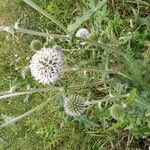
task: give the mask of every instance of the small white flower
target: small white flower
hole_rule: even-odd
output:
[[[86,38],[85,39],[89,37],[90,33],[86,28],[82,28],[78,30],[76,34],[76,37],[82,38]]]
[[[79,116],[84,112],[86,108],[86,104],[82,97],[78,95],[70,95],[69,97],[65,99],[64,105],[64,109],[67,114],[71,116]]]
[[[36,80],[43,84],[47,84],[48,85],[55,82],[57,80],[58,80],[63,70],[64,66],[63,58],[62,55],[61,51],[58,50],[53,48],[42,48],[41,50],[36,52],[32,57],[32,59],[29,67],[31,71],[31,74],[35,79]]]
[[[90,33],[86,28],[82,28],[78,30],[76,34],[76,37],[86,39],[88,39],[90,35]],[[79,43],[83,46],[87,44],[87,43],[88,42],[84,41]]]

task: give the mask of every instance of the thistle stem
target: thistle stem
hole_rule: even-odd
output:
[[[33,89],[21,92],[17,92],[11,93],[9,92],[5,95],[0,96],[0,100],[5,99],[11,97],[19,96],[24,95],[35,93],[42,92],[47,92],[51,90],[54,91],[52,90],[60,91],[64,88],[60,88],[52,87],[54,88],[49,88],[37,89]]]
[[[36,89],[32,89],[29,91],[30,90],[19,92],[10,93],[10,91],[4,91],[0,92],[0,100],[5,99],[11,97],[19,96],[24,95],[35,93],[40,92],[46,92],[52,90],[57,91],[61,90],[60,91],[64,88],[62,87],[52,87],[54,88],[49,89],[51,88]],[[107,80],[103,81],[99,81],[92,83],[79,85],[77,86],[68,86],[68,88],[74,88],[72,89],[76,88],[79,88],[84,87],[93,86],[106,83],[110,82],[112,80]]]
[[[8,27],[0,26],[0,31],[6,31],[6,28]]]
[[[18,28],[17,31],[22,33],[34,35],[45,37],[59,38],[62,38],[69,39],[68,35],[64,35],[52,34],[40,32],[35,31],[21,28]]]
[[[118,45],[117,45],[103,44],[102,42],[98,41],[94,41],[90,39],[87,39],[78,37],[74,37],[74,39],[77,39],[75,40],[86,42],[96,46],[99,46],[104,49],[108,51],[109,50],[111,52],[113,52],[121,56],[125,57],[125,54],[117,50]]]
[[[31,0],[23,0],[25,3],[29,5],[33,8],[39,12],[43,15],[45,16],[57,25],[66,33],[69,35],[69,33],[66,27],[56,19],[41,8],[37,5]]]
[[[57,38],[69,40],[71,38],[67,35],[65,35],[51,34],[47,33],[39,32],[32,30],[22,28],[16,27],[18,28],[14,28],[16,32],[18,32],[26,34],[34,35],[38,36],[47,37]],[[126,57],[125,54],[124,54],[121,52],[117,50],[113,46],[106,44],[104,44],[100,42],[95,42],[88,39],[81,38],[75,37],[74,38],[74,39],[82,41],[85,41],[94,45],[99,46],[108,51],[108,50],[117,54],[121,56]],[[10,27],[6,26],[0,26],[0,31],[4,31],[8,32],[8,31]]]
[[[100,100],[96,100],[88,101],[85,102],[86,105],[94,105],[100,102],[102,103],[103,102],[109,101],[114,99],[118,97],[116,96],[110,97],[106,96],[106,97]],[[124,98],[129,96],[129,92],[128,94],[124,94],[120,96],[120,98]]]
[[[65,72],[74,71],[85,71],[89,72],[87,71],[100,72],[113,73],[117,73],[115,71],[111,70],[103,70],[97,67],[87,68],[73,67],[71,68],[65,68],[64,70]]]
[[[57,38],[64,39],[69,39],[68,35],[64,35],[52,34],[47,33],[39,32],[32,30],[30,30],[22,28],[16,27],[18,28],[13,28],[17,31],[15,32],[20,32],[21,33],[33,35],[45,37]],[[5,26],[7,27],[1,26],[0,27],[0,31],[4,31],[8,32],[8,30],[10,27]]]
[[[51,98],[50,98],[44,102],[34,108],[19,116],[8,121],[9,122],[3,123],[4,124],[0,125],[0,129],[4,128],[5,127],[18,121],[30,115],[35,112],[35,111],[40,109],[44,107],[44,106],[50,102],[50,100],[51,100],[55,97],[59,95],[62,91],[62,89],[59,93]]]
[[[103,81],[91,82],[79,85],[74,86],[72,85],[71,85],[66,88],[70,88],[68,89],[73,88],[73,89],[78,88],[88,87],[97,86],[103,84],[109,83],[113,80],[112,79],[108,79],[107,81],[107,79]]]

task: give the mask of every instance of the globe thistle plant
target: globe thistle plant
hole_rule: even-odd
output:
[[[29,67],[31,71],[31,75],[35,78],[35,80],[39,81],[40,83],[48,85],[53,83],[59,79],[64,67],[64,63],[61,51],[56,49],[50,48],[42,48],[41,50],[36,52],[33,56]]]
[[[125,117],[126,113],[125,108],[118,104],[114,104],[110,109],[110,113],[111,115],[114,119],[119,120]]]
[[[81,96],[77,95],[71,95],[65,99],[64,104],[64,109],[67,114],[74,117],[76,116],[80,116],[85,110],[86,109],[86,105],[85,102]]]

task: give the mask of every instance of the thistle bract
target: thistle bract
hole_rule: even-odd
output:
[[[29,67],[31,71],[31,74],[35,79],[36,80],[43,84],[47,84],[47,85],[51,84],[55,82],[59,79],[64,67],[64,64],[62,54],[60,50],[49,48],[44,48],[39,51],[36,52],[33,56]]]
[[[85,111],[86,107],[86,106],[85,102],[81,96],[77,95],[70,95],[69,97],[65,99],[64,106],[65,111],[68,115],[73,116],[79,116]]]

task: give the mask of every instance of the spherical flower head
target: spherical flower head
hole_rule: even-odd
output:
[[[113,118],[117,120],[119,120],[125,117],[126,113],[125,108],[124,109],[121,105],[117,104],[114,104],[110,109],[110,113]]]
[[[33,51],[40,50],[43,46],[43,44],[38,40],[33,40],[30,45],[30,46]]]
[[[81,96],[77,95],[70,95],[69,97],[65,99],[64,105],[64,109],[67,114],[74,117],[77,116],[79,116],[85,111],[86,107],[85,102]]]
[[[89,37],[90,33],[86,28],[82,28],[78,30],[76,34],[76,37],[82,38],[86,38],[85,39]]]
[[[62,55],[61,51],[54,48],[42,48],[41,50],[36,52],[32,57],[32,59],[30,65],[31,74],[35,79],[36,80],[43,84],[47,85],[51,84],[55,82],[59,79],[64,67],[64,64]]]

